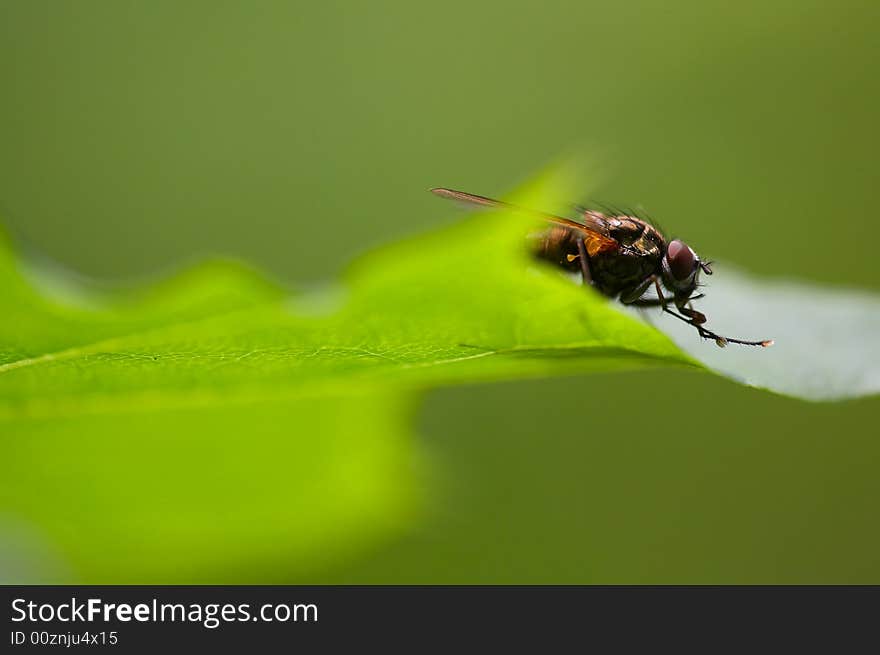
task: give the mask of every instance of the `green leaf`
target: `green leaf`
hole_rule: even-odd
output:
[[[332,564],[392,535],[411,521],[419,498],[408,428],[411,400],[406,394],[356,393],[284,400],[246,398],[221,400],[206,392],[198,401],[191,395],[185,403],[171,404],[166,396],[141,397],[141,407],[100,407],[93,399],[84,410],[69,405],[65,413],[2,422],[4,474],[0,489],[0,532],[27,535],[0,548],[0,574],[5,582],[63,581],[114,582],[279,582]],[[29,562],[33,548],[48,550],[56,565],[47,573],[46,562]]]
[[[787,280],[759,280],[721,263],[708,281],[705,299],[700,300],[700,307],[723,334],[751,339],[772,338],[776,341],[772,348],[715,348],[697,338],[690,327],[676,321],[663,321],[663,327],[681,348],[718,373],[747,385],[767,389],[782,394],[816,401],[839,400],[880,393],[880,296],[862,290],[836,289]]]
[[[0,329],[6,360],[0,366],[0,417],[84,410],[85,406],[128,408],[141,406],[144,394],[159,395],[173,405],[186,404],[188,394],[290,396],[322,389],[363,388],[378,381],[406,387],[480,379],[546,374],[658,364],[697,365],[662,333],[621,313],[613,304],[530,260],[522,236],[535,225],[521,217],[497,213],[475,216],[446,231],[402,242],[366,257],[351,269],[345,288],[287,300],[276,289],[240,271],[214,266],[164,284],[165,288],[97,312],[66,307],[43,300],[18,280],[9,285],[14,294],[2,302],[15,306],[15,318]],[[540,206],[561,193],[559,176],[547,178],[521,201]]]
[[[291,297],[245,267],[209,263],[153,288],[106,296],[39,282],[7,251],[0,251],[0,307],[7,318],[0,327],[0,457],[8,470],[0,485],[0,531],[28,535],[24,546],[1,556],[16,562],[37,543],[46,543],[72,578],[91,582],[278,581],[321,567],[390,536],[408,523],[419,506],[418,453],[407,429],[417,390],[443,384],[665,365],[703,368],[700,359],[735,377],[749,366],[765,367],[747,381],[783,392],[823,398],[823,384],[798,380],[805,370],[831,370],[843,360],[813,359],[792,374],[785,373],[793,358],[788,350],[719,350],[687,333],[675,335],[692,353],[684,353],[667,335],[557,272],[533,262],[524,245],[524,235],[539,226],[520,216],[497,212],[471,216],[453,227],[383,248],[354,264],[341,287]],[[768,297],[732,276],[718,295],[726,329],[766,330],[782,344],[790,329],[767,306],[738,324],[756,298],[780,299],[775,286]],[[565,167],[541,178],[515,200],[548,210],[570,194],[579,171]],[[829,397],[877,392],[877,377],[869,362],[845,360],[848,371],[863,367],[854,383],[841,372],[827,388]],[[867,324],[876,326],[878,301],[865,301]],[[823,334],[819,328],[798,343],[806,348]],[[876,336],[866,335],[868,353],[876,353]]]

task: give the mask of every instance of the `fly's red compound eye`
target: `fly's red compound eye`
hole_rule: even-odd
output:
[[[668,247],[666,255],[670,270],[675,280],[684,281],[694,272],[696,261],[696,257],[693,251],[685,244],[681,241],[677,240],[673,240]]]

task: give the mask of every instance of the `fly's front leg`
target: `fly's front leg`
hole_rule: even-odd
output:
[[[663,311],[690,325],[696,329],[701,338],[713,339],[719,347],[725,347],[729,342],[743,345],[769,347],[774,344],[772,340],[750,341],[721,336],[703,327],[707,319],[705,315],[698,311],[693,309],[689,301],[703,296],[701,294],[684,301],[675,303],[676,307],[681,313],[680,314],[672,310],[667,306],[668,302],[664,296],[656,276],[652,276],[658,298],[652,299],[637,300],[632,303],[638,306],[662,306]]]
[[[692,308],[690,302],[687,302],[687,306],[677,304],[677,308],[680,313],[688,317],[696,325],[701,325],[707,322],[707,317],[702,313]]]
[[[729,343],[734,343],[743,345],[768,347],[774,344],[773,340],[750,341],[721,336],[702,326],[706,321],[705,315],[688,307],[678,306],[679,311],[683,314],[677,313],[664,306],[663,311],[694,327],[702,338],[714,340],[717,345],[723,348]]]
[[[666,305],[668,301],[665,297],[661,298],[641,298],[629,304],[639,307],[661,307]],[[703,297],[704,293],[693,297],[692,296],[691,300],[697,299]]]
[[[706,319],[704,315],[694,310],[689,310],[703,319],[699,322],[695,321],[694,316],[684,316],[669,309],[667,300],[663,293],[658,279],[654,275],[654,284],[657,295],[658,304],[662,307],[663,311],[691,325],[696,328],[702,337],[706,337],[703,329],[701,325]],[[683,315],[682,307],[676,303],[676,306]]]
[[[702,327],[702,324],[706,322],[706,316],[700,312],[692,308],[689,299],[681,302],[676,301],[675,304],[680,313],[671,310],[667,305],[667,300],[663,294],[659,282],[655,277],[654,282],[655,288],[658,298],[658,304],[662,306],[663,311],[696,328],[699,334],[703,338],[710,338],[715,339],[717,344],[721,347],[726,344],[726,339],[718,336]],[[683,306],[687,303],[687,307]]]
[[[663,311],[690,325],[696,329],[701,337],[709,339],[710,338],[715,339],[717,344],[722,347],[726,344],[726,340],[718,336],[702,327],[702,323],[706,322],[706,317],[702,314],[694,310],[690,310],[699,316],[696,318],[689,316],[680,314],[670,309],[665,305],[663,305]],[[701,318],[701,322],[696,322]]]

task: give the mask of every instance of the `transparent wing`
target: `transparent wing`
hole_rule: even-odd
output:
[[[588,252],[591,256],[604,251],[617,250],[618,242],[609,235],[603,215],[597,212],[584,212],[583,217],[583,223],[555,215],[525,208],[502,201],[486,197],[446,188],[432,188],[431,192],[441,197],[472,205],[494,208],[499,208],[536,217],[583,233],[587,246]]]

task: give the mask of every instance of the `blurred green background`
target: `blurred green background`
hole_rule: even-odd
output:
[[[255,262],[296,287],[331,279],[355,256],[379,244],[456,220],[456,211],[424,191],[436,184],[499,195],[561,154],[585,147],[603,164],[604,179],[584,181],[585,197],[644,207],[672,234],[686,237],[703,255],[762,274],[879,290],[874,241],[880,83],[876,70],[879,5],[875,2],[456,2],[157,2],[6,0],[0,6],[0,217],[19,243],[90,277],[115,281],[144,278],[206,254],[224,253]],[[419,420],[423,444],[432,464],[430,506],[408,534],[338,566],[314,570],[310,582],[880,582],[876,420],[880,399],[819,406],[747,389],[721,379],[684,371],[652,371],[444,390],[430,395]]]

